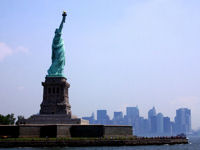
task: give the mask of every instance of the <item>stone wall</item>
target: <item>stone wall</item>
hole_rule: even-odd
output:
[[[104,135],[104,125],[73,125],[70,129],[71,137],[103,137]]]
[[[57,136],[58,138],[63,137],[71,137],[71,135],[70,131],[71,125],[66,125],[68,126],[64,125],[61,125],[57,126]]]
[[[35,138],[40,137],[40,127],[38,126],[20,126],[19,129],[19,137],[25,138],[26,137],[34,137]]]
[[[105,125],[104,128],[104,134],[105,138],[107,136],[132,136],[132,127],[130,126],[113,126]]]
[[[0,136],[17,137],[94,137],[121,136],[132,136],[132,127],[130,126],[114,126],[94,125],[71,125],[65,124],[67,125],[60,124],[50,125],[40,125],[32,124],[34,125],[30,125],[10,126],[0,126]]]
[[[5,136],[15,138],[19,136],[19,126],[7,125],[0,125],[0,137],[3,136]]]
[[[48,137],[52,138],[57,137],[57,125],[44,125],[40,127],[40,137]]]

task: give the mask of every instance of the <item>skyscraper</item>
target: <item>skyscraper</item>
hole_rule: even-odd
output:
[[[148,125],[149,123],[148,129],[149,133],[155,133],[157,129],[156,118],[156,110],[154,106],[153,108],[148,111]]]
[[[176,110],[175,125],[177,134],[183,133],[187,134],[191,132],[191,110],[190,110],[186,108],[181,108],[177,110]]]
[[[134,133],[135,133],[137,134],[139,130],[139,111],[138,107],[127,107],[126,110],[126,116],[124,117],[125,123],[125,124],[133,126]]]
[[[100,124],[109,124],[109,116],[107,114],[107,110],[97,110],[97,123]]]
[[[139,111],[138,107],[127,107],[126,110],[126,116],[128,120],[128,123],[131,124],[136,120],[137,117],[138,119],[139,115]]]
[[[113,120],[119,120],[123,119],[123,112],[114,112],[114,115]]]
[[[149,110],[148,115],[148,119],[149,119],[154,116],[156,116],[156,110],[154,106],[153,108]]]
[[[151,127],[150,132],[152,134],[156,134],[157,130],[157,116],[153,116],[152,118],[151,116],[150,123]]]
[[[164,124],[164,135],[169,136],[171,136],[172,132],[172,123],[170,122],[170,118],[169,117],[165,117],[163,118]]]
[[[139,117],[139,130],[137,135],[142,136],[144,136],[148,134],[148,127],[149,123],[148,125],[148,119],[146,119],[143,117]]]
[[[113,123],[113,124],[120,125],[124,124],[123,112],[114,112]]]
[[[162,113],[158,113],[156,117],[157,127],[157,134],[159,135],[163,134],[163,114]]]

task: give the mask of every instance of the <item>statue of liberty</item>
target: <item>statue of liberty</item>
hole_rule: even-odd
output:
[[[65,53],[64,42],[62,38],[61,37],[63,25],[65,21],[65,19],[67,15],[65,11],[64,11],[62,15],[63,16],[60,26],[55,31],[55,35],[53,39],[52,46],[52,63],[49,69],[48,70],[48,75],[46,76],[51,77],[64,77],[63,70],[64,72],[65,60]]]

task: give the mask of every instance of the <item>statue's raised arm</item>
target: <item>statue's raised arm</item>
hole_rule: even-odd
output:
[[[67,15],[67,14],[64,10],[62,15],[63,17],[61,23],[59,27],[60,33],[62,30],[64,22],[65,24],[65,19]]]

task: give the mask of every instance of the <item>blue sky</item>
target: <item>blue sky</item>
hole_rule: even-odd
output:
[[[192,109],[192,125],[194,129],[200,128],[200,112],[199,108],[200,104],[200,34],[200,0],[194,0],[110,0],[76,0],[72,1],[61,0],[57,1],[51,0],[21,0],[17,1],[7,0],[1,0],[0,5],[0,66],[1,72],[0,85],[0,113],[5,114],[13,112],[17,115],[24,115],[27,117],[38,112],[42,98],[42,89],[41,82],[45,80],[45,76],[50,65],[51,61],[51,45],[55,30],[60,24],[62,11],[66,10],[68,13],[63,31],[63,37],[66,49],[66,60],[65,73],[71,86],[69,90],[70,102],[72,106],[72,113],[80,117],[89,115],[97,109],[107,109],[110,116],[112,116],[113,111],[125,111],[126,106],[134,106],[138,105],[141,115],[146,117],[149,109],[155,106],[158,112],[162,112],[166,116],[170,116],[173,121],[175,114],[175,110],[181,107],[187,107]]]

